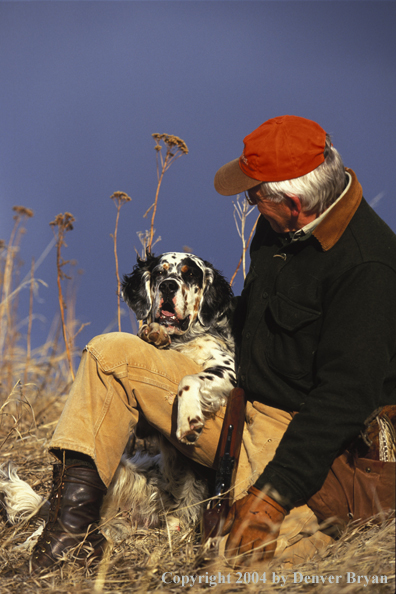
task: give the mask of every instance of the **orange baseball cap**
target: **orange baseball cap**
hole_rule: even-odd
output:
[[[324,162],[324,153],[326,133],[318,124],[311,120],[296,116],[285,115],[268,120],[244,138],[244,149],[241,157],[226,164],[217,171],[214,182],[215,188],[218,193],[228,196],[248,190],[262,182],[274,182],[297,178],[310,172]]]

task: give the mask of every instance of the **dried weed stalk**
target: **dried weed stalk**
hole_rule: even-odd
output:
[[[14,224],[9,241],[7,246],[3,240],[0,243],[0,359],[2,362],[2,367],[6,366],[6,370],[8,391],[12,385],[12,362],[18,336],[16,318],[16,314],[19,292],[23,285],[23,283],[14,288],[14,279],[17,279],[19,274],[17,256],[19,252],[21,239],[26,229],[21,225],[24,221],[34,216],[33,210],[22,206],[14,206],[12,209],[15,213],[13,217]]]
[[[0,426],[1,428],[0,451],[7,441],[13,436],[17,439],[23,440],[29,435],[35,432],[37,428],[34,411],[24,392],[22,383],[18,381],[5,401],[0,407]],[[26,419],[25,410],[27,414],[28,419]]]
[[[31,355],[31,336],[33,316],[33,307],[34,285],[34,275],[35,263],[34,258],[32,258],[31,271],[31,275],[29,295],[29,305],[28,328],[27,336],[26,357],[26,361],[24,375],[24,384],[26,384],[27,380],[28,373]]]
[[[121,283],[119,273],[118,259],[117,248],[117,239],[118,227],[120,211],[123,205],[132,200],[127,194],[123,192],[117,191],[111,197],[116,207],[117,211],[116,219],[115,228],[114,234],[110,234],[113,239],[114,249],[115,265],[116,269],[117,289],[117,311],[118,327],[118,331],[121,332],[121,312],[120,301]]]
[[[184,154],[188,155],[188,149],[186,144],[183,140],[176,136],[167,134],[160,134],[156,133],[152,135],[156,143],[154,148],[156,152],[157,178],[157,188],[154,202],[149,208],[143,216],[146,217],[152,211],[150,230],[148,239],[138,234],[140,239],[145,239],[144,252],[148,251],[152,251],[154,234],[155,234],[154,223],[157,209],[158,199],[160,189],[164,174],[174,162]],[[166,147],[165,158],[161,152],[163,147],[161,141],[163,142]]]
[[[63,259],[61,255],[61,250],[62,246],[68,247],[64,239],[67,232],[73,229],[73,223],[75,219],[71,213],[66,212],[65,214],[59,214],[50,224],[53,230],[56,239],[57,257],[57,273],[58,295],[60,309],[62,328],[68,363],[73,382],[75,377],[72,358],[71,349],[73,345],[73,337],[68,335],[65,318],[66,305],[63,297],[61,281],[65,279],[71,279],[63,272],[63,267],[70,262]]]
[[[150,230],[143,231],[145,232],[138,231],[137,234],[142,247],[141,250],[141,259],[144,260],[146,259],[148,251],[152,251],[153,247],[163,238],[160,236],[156,237],[153,241],[149,250],[148,246],[150,241]],[[136,253],[138,253],[137,249],[135,248]],[[154,227],[154,235],[156,230]]]
[[[258,222],[258,216],[250,233],[248,240],[245,239],[246,222],[247,218],[255,208],[250,206],[246,198],[243,198],[242,205],[239,201],[240,196],[238,193],[236,203],[233,201],[234,207],[233,215],[238,234],[240,236],[242,243],[242,254],[235,271],[230,282],[231,287],[242,263],[243,267],[243,275],[246,279],[246,253],[249,246]]]

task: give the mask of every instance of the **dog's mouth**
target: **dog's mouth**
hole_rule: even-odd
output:
[[[167,302],[162,304],[156,317],[155,321],[160,324],[164,326],[169,330],[173,328],[174,330],[178,330],[183,332],[187,330],[189,322],[190,316],[183,318],[178,317],[172,304]]]

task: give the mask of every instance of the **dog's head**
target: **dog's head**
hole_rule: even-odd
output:
[[[122,285],[122,295],[124,300],[132,309],[139,320],[145,320],[159,323],[165,326],[170,334],[183,335],[198,321],[203,327],[209,327],[226,312],[229,306],[232,295],[231,289],[224,277],[207,262],[191,254],[173,252],[169,252],[156,257],[151,254],[147,254],[147,260],[141,260],[138,256],[138,262],[130,276],[125,274]]]

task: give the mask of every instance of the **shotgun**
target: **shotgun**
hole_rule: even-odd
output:
[[[220,436],[218,449],[219,465],[216,473],[214,493],[203,513],[202,530],[202,545],[209,540],[221,535],[224,523],[232,504],[235,480],[242,440],[245,417],[245,409],[246,403],[244,389],[235,387],[231,392],[228,400]]]

